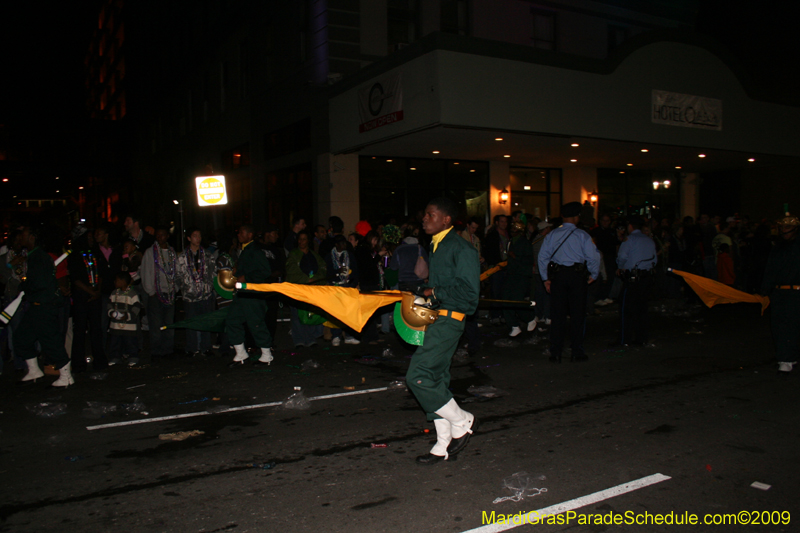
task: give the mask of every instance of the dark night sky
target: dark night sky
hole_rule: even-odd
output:
[[[67,135],[75,121],[85,119],[83,62],[98,11],[99,0],[79,0],[75,2],[53,2],[46,4],[30,2],[13,2],[10,7],[4,7],[5,28],[1,31],[3,59],[0,81],[0,122],[20,126],[47,141],[58,143],[59,138]],[[698,31],[717,39],[739,58],[755,80],[762,84],[765,92],[788,100],[800,92],[800,43],[792,17],[773,3],[767,3],[744,10],[737,8],[741,3],[724,0],[700,0],[697,24]]]

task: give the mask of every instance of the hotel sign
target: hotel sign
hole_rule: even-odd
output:
[[[652,90],[652,109],[651,113],[653,123],[720,131],[722,127],[722,101],[717,99],[657,90]]]
[[[403,120],[403,99],[401,77],[399,73],[376,80],[373,84],[359,90],[358,104],[360,122],[359,127],[359,133],[363,133],[389,124]]]

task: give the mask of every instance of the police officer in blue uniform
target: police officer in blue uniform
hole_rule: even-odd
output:
[[[580,217],[581,207],[580,202],[571,202],[560,207],[564,223],[546,236],[539,254],[538,266],[545,288],[551,297],[550,362],[560,362],[567,328],[567,315],[571,316],[570,331],[573,361],[584,361],[588,359],[583,347],[588,285],[599,277],[600,254],[588,233],[576,227]]]
[[[648,346],[648,332],[647,301],[654,282],[653,269],[657,262],[656,248],[653,239],[642,233],[641,230],[645,222],[642,217],[635,215],[628,219],[627,229],[628,235],[627,240],[621,244],[617,258],[618,274],[624,283],[619,299],[619,320],[620,328],[619,339],[613,345],[626,345]]]

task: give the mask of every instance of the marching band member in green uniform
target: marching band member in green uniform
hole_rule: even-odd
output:
[[[67,387],[75,383],[71,374],[71,364],[64,345],[64,340],[60,333],[59,320],[59,308],[63,303],[56,275],[56,268],[53,260],[38,244],[40,235],[38,228],[24,228],[22,236],[23,245],[29,250],[27,257],[27,275],[20,287],[25,293],[24,298],[30,305],[14,335],[14,345],[16,352],[28,364],[28,372],[22,381],[34,381],[44,375],[38,366],[35,342],[40,342],[43,352],[49,355],[55,367],[59,369],[60,377],[51,385],[55,387]]]
[[[791,372],[797,363],[800,349],[800,279],[800,241],[797,237],[800,220],[786,213],[785,217],[778,222],[780,241],[771,249],[763,278],[761,294],[770,298],[771,322],[779,372]]]
[[[428,284],[417,286],[415,293],[429,299],[434,306],[438,307],[438,319],[427,327],[422,345],[417,350],[412,358],[406,378],[407,385],[417,399],[430,420],[434,421],[438,440],[429,454],[417,457],[418,464],[433,464],[452,458],[466,446],[471,435],[478,426],[478,421],[471,413],[464,411],[458,406],[449,390],[451,360],[464,329],[464,317],[475,312],[479,300],[480,268],[476,249],[453,230],[453,220],[457,215],[457,204],[446,198],[438,198],[428,204],[423,220],[423,228],[432,238]]]
[[[261,350],[261,355],[258,362],[268,364],[274,359],[271,352],[272,338],[265,322],[267,304],[265,300],[258,298],[244,298],[239,295],[234,295],[226,322],[225,331],[236,353],[232,364],[243,364],[249,357],[245,348],[245,332],[244,325],[247,324],[256,344]],[[237,262],[235,272],[238,282],[245,283],[267,283],[271,274],[271,270],[268,259],[264,251],[253,241],[254,229],[251,225],[242,225],[237,234],[242,250]]]

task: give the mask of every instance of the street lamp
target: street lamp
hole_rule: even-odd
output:
[[[180,216],[180,232],[179,239],[181,252],[183,252],[185,245],[184,231],[183,208],[183,200],[174,199],[172,203],[178,206],[178,212]]]

